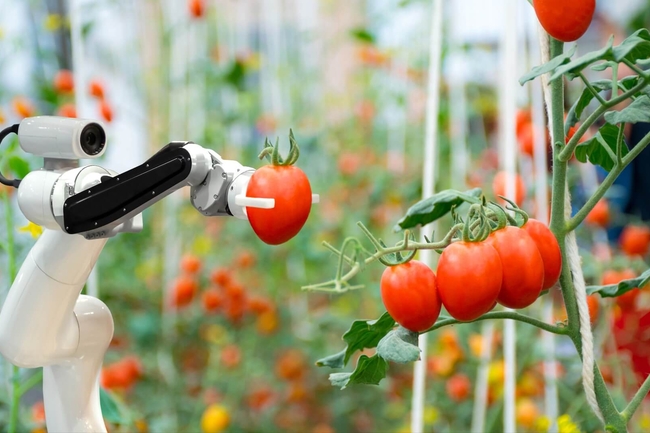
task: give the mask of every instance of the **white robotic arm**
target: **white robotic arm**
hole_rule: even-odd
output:
[[[44,399],[48,432],[106,432],[99,403],[99,377],[103,356],[114,334],[112,317],[106,305],[98,299],[80,293],[108,238],[120,232],[136,232],[142,229],[141,211],[184,186],[191,186],[191,202],[205,216],[233,216],[246,219],[246,206],[272,208],[275,200],[245,197],[248,181],[254,170],[235,161],[223,160],[217,153],[190,142],[172,142],[140,166],[120,174],[95,165],[78,167],[77,158],[101,156],[105,146],[105,135],[101,126],[91,121],[53,117],[37,117],[24,120],[16,130],[23,150],[45,156],[45,168],[29,173],[18,185],[18,204],[27,219],[46,228],[26,258],[0,311],[0,353],[15,365],[29,368],[44,367]]]

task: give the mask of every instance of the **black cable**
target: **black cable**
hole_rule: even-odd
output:
[[[19,124],[15,124],[0,131],[0,145],[5,137],[11,133],[18,134]],[[11,186],[15,188],[19,187],[21,180],[19,179],[6,179],[0,172],[0,183],[7,186]]]

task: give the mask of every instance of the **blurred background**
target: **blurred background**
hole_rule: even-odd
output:
[[[316,360],[345,348],[341,336],[355,319],[376,319],[383,311],[377,284],[383,267],[376,263],[355,279],[366,288],[340,295],[305,292],[300,287],[333,278],[337,261],[320,243],[339,245],[348,236],[358,236],[357,220],[391,243],[399,238],[391,229],[408,208],[421,198],[432,23],[432,2],[427,0],[26,0],[0,1],[0,125],[8,125],[38,114],[101,119],[108,132],[107,153],[97,164],[121,172],[137,165],[173,139],[193,141],[253,168],[264,164],[256,158],[266,137],[288,150],[289,127],[293,129],[302,153],[298,163],[322,198],[299,235],[283,246],[271,247],[259,241],[245,220],[204,218],[189,204],[189,190],[180,191],[144,213],[145,231],[110,239],[85,290],[107,303],[115,319],[115,333],[102,373],[104,415],[110,432],[240,431],[341,432],[409,432],[413,365],[393,365],[381,386],[332,387]],[[502,77],[509,71],[516,79],[539,63],[536,17],[524,0],[444,1],[436,189],[480,187],[491,196],[494,175],[500,170]],[[476,408],[473,396],[481,366],[489,386],[482,431],[503,431],[501,323],[489,335],[493,348],[482,352],[488,333],[477,323],[435,333],[428,341],[425,431],[469,431]],[[517,327],[517,431],[597,431],[598,423],[583,399],[578,358],[571,343],[558,338],[553,349],[541,344],[537,329]],[[643,257],[622,251],[617,240],[623,227],[650,219],[648,189],[643,187],[645,165],[628,169],[607,198],[604,210],[578,229],[588,285],[613,281],[648,269]],[[650,296],[643,291],[630,307],[611,300],[594,300],[596,347],[615,398],[624,399],[650,370],[648,338],[640,326],[650,309]],[[591,28],[578,42],[578,54],[600,48],[613,33],[617,43],[637,29],[650,25],[650,2],[642,0],[599,0]],[[21,217],[11,190],[0,186],[3,200],[0,259],[0,303],[11,285],[10,261],[20,264],[41,231]],[[20,398],[20,431],[45,431],[39,371],[15,370],[0,358],[0,431],[7,429],[14,382],[32,386]],[[516,88],[518,165],[527,192],[518,202],[533,215],[536,211],[530,107],[540,80]],[[42,166],[42,160],[20,152],[8,139],[0,150],[0,172],[19,177]],[[603,175],[591,165],[575,164],[569,169],[577,205]],[[556,412],[549,411],[542,363],[551,359],[557,371]],[[515,71],[503,70],[504,28],[514,26],[517,48]],[[646,407],[633,420],[634,431],[650,431],[650,409]],[[551,296],[553,317],[561,321],[565,311],[559,296]],[[567,84],[567,103],[572,104],[580,87]],[[514,21],[505,22],[506,8],[514,6]]]

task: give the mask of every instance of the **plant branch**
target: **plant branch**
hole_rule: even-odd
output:
[[[605,105],[607,102],[602,97],[599,93],[592,85],[582,72],[579,72],[579,76],[585,85],[596,99],[602,104],[600,105]]]
[[[629,421],[645,398],[650,391],[650,375],[648,375],[644,382],[625,409],[621,412],[621,416],[627,421]]]
[[[451,318],[446,318],[439,321],[423,333],[430,332],[443,327],[458,324],[467,323],[471,323],[484,320],[495,319],[508,319],[523,322],[552,333],[560,335],[568,335],[568,328],[549,324],[514,311],[494,311],[485,314],[474,320],[466,322],[461,321]]]
[[[585,219],[588,214],[595,206],[599,200],[603,197],[606,192],[613,184],[616,179],[630,162],[650,144],[650,133],[645,136],[637,144],[626,156],[621,159],[621,163],[615,163],[614,167],[581,209],[566,223],[566,231],[572,231]]]
[[[637,66],[637,65],[627,59],[623,59],[623,63],[629,67],[637,74],[641,77],[646,78],[648,78],[648,74]]]

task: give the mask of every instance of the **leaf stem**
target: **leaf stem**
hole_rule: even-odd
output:
[[[602,97],[599,93],[592,85],[588,79],[585,76],[582,71],[580,73],[579,71],[579,76],[583,82],[592,94],[601,104],[601,105],[605,105],[607,102]]]
[[[623,63],[629,67],[637,74],[641,77],[645,78],[649,77],[648,73],[639,68],[636,64],[627,59],[623,59]]]
[[[650,390],[650,375],[648,375],[643,383],[630,402],[625,409],[621,412],[621,416],[627,421],[629,422],[633,415],[645,398]]]
[[[443,327],[457,324],[478,322],[479,321],[493,319],[508,319],[527,323],[540,329],[559,335],[568,335],[568,328],[552,325],[514,311],[493,311],[485,314],[474,320],[466,322],[461,321],[451,318],[445,318],[437,322],[430,328],[423,333],[434,331]]]

